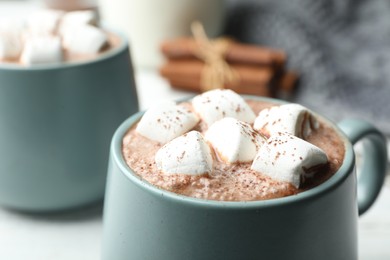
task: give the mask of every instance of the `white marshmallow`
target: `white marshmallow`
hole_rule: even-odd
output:
[[[21,21],[7,20],[0,20],[0,60],[13,60],[18,59],[23,47],[22,34],[24,25]]]
[[[71,37],[72,31],[73,30],[77,29],[77,27],[87,25],[96,26],[98,22],[97,19],[97,14],[95,11],[89,10],[86,10],[82,11],[75,11],[66,13],[62,18],[60,23],[59,30],[58,30],[60,35],[65,38],[65,47],[66,45],[66,40],[68,40],[67,37]]]
[[[108,36],[100,29],[90,25],[81,25],[72,27],[67,27],[62,33],[64,47],[69,51],[73,53],[84,54],[95,54],[99,52],[108,42]]]
[[[228,163],[243,162],[249,162],[253,160],[259,148],[266,140],[248,124],[233,118],[228,117],[220,120],[211,125],[205,134],[206,139],[213,147],[220,159]]]
[[[0,32],[3,33],[11,33],[18,34],[20,35],[25,28],[25,23],[23,20],[10,18],[4,18],[6,19],[1,18],[0,23]]]
[[[51,35],[56,33],[60,20],[64,14],[64,12],[62,11],[44,9],[46,10],[41,10],[32,14],[32,15],[27,18],[27,27],[28,31],[27,35],[47,35],[47,34]]]
[[[310,143],[292,135],[285,133],[279,133],[279,134],[272,136],[268,139],[267,143],[261,146],[251,166],[251,169],[264,174],[280,181],[289,182],[299,189],[300,181],[310,177],[327,164],[328,160],[327,156],[324,151]]]
[[[161,143],[166,143],[190,130],[199,122],[199,118],[193,113],[187,109],[182,106],[176,105],[173,101],[168,103],[160,104],[150,108],[145,113],[138,124],[136,130],[139,134],[149,139],[157,141]]]
[[[298,104],[285,104],[287,105],[275,106],[261,111],[255,121],[254,125],[254,129],[260,131],[263,135],[268,136],[274,135],[280,132],[285,132],[304,139],[308,137],[313,129],[317,129],[319,127],[319,123],[311,112],[306,108]]]
[[[180,174],[197,175],[209,173],[212,171],[213,161],[210,147],[199,132],[195,131],[191,131],[174,139],[158,150],[155,156],[155,161],[158,169],[167,174]]]
[[[4,33],[0,33],[0,60],[15,59],[17,59],[22,51],[23,45],[22,41],[19,35]]]
[[[95,11],[91,10],[86,10],[82,11],[76,11],[68,12],[62,17],[61,22],[61,27],[66,26],[64,27],[71,26],[76,26],[89,24],[90,25],[97,25],[98,21],[97,20],[97,14]]]
[[[249,123],[253,123],[256,117],[254,113],[249,106],[241,96],[230,90],[223,90],[217,89],[210,91],[206,92],[193,98],[192,104],[196,113],[203,119],[208,126],[221,119],[225,117],[232,117],[245,122]]]
[[[53,63],[57,63],[63,61],[61,42],[59,37],[45,36],[39,37],[32,37],[27,39],[21,56],[21,63],[28,65],[32,64]]]

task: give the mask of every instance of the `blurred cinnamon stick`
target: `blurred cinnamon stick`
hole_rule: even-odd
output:
[[[240,94],[257,95],[269,97],[273,97],[274,96],[272,90],[269,86],[265,85],[252,86],[248,85],[244,85],[240,86],[236,85],[231,85],[233,86],[227,86],[226,88],[230,89]],[[200,82],[194,81],[189,81],[188,79],[184,78],[171,78],[173,79],[169,79],[169,82],[172,87],[178,89],[188,91],[197,92],[197,93],[201,92]]]
[[[278,81],[277,86],[278,84],[278,89],[286,94],[290,94],[293,93],[293,92],[297,86],[298,82],[298,76],[295,72],[291,71],[287,71],[281,75],[279,80]]]
[[[269,66],[279,68],[284,67],[287,58],[285,53],[282,51],[264,47],[256,46],[258,45],[242,44],[231,40],[228,49],[225,54],[224,59],[229,63],[245,64],[252,65]],[[198,46],[194,38],[178,38],[163,42],[161,46],[161,52],[169,59],[192,59],[197,58],[197,54]]]
[[[292,92],[294,89],[297,81],[297,77],[295,73],[290,71],[286,72],[278,72],[269,67],[259,67],[244,65],[232,64],[231,67],[239,75],[239,80],[233,83],[227,84],[224,87],[235,91],[241,94],[259,95],[263,96],[274,97],[280,92],[287,94]],[[160,74],[169,81],[170,85],[174,88],[196,92],[201,92],[201,79],[204,63],[198,60],[193,59],[191,60],[170,60],[160,68]]]
[[[290,90],[295,88],[297,81],[296,82],[297,77],[291,78],[289,79],[295,79],[286,81],[282,78],[286,77],[290,77],[289,73],[281,76],[283,84],[279,81],[272,85],[271,86],[267,85],[259,85],[255,86],[247,85],[237,86],[239,85],[233,86],[227,86],[226,88],[232,89],[234,91],[241,94],[256,95],[268,97],[275,97],[282,98],[289,97],[291,94]],[[197,92],[197,93],[201,92],[201,87],[199,81],[191,81],[184,77],[176,77],[168,79],[169,84],[174,88],[187,91]]]
[[[256,45],[244,44],[225,38],[219,38],[214,40],[208,41],[207,36],[205,42],[201,31],[194,27],[194,37],[178,38],[163,42],[161,46],[161,52],[167,59],[167,63],[160,68],[160,74],[167,79],[172,87],[195,92],[201,92],[206,91],[209,87],[213,88],[221,87],[231,89],[241,94],[248,94],[275,97],[283,95],[288,97],[293,92],[297,84],[298,78],[297,74],[291,71],[286,71],[286,66],[287,56],[284,51]],[[207,76],[216,74],[217,79],[219,73],[225,69],[220,69],[221,61],[227,65],[230,70],[225,70],[222,74],[226,73],[226,78],[232,77],[230,71],[234,72],[234,80],[223,80],[221,82],[210,80]]]
[[[164,77],[170,79],[180,77],[186,78],[192,81],[200,82],[204,66],[204,63],[198,60],[170,60],[164,65],[160,68],[160,74]],[[261,86],[268,85],[274,79],[276,75],[275,71],[268,67],[263,67],[259,68],[252,66],[240,65],[236,64],[232,64],[231,68],[238,74],[239,80],[233,85],[239,87],[245,85],[257,86]],[[231,86],[225,86],[228,87],[233,87]]]

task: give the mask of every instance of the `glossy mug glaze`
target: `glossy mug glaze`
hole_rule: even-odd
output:
[[[122,140],[127,130],[139,120],[143,113],[137,113],[123,123],[116,132],[112,141],[104,210],[103,251],[102,259],[154,259],[165,260],[188,259],[300,259],[357,259],[357,226],[358,216],[369,208],[376,198],[383,184],[386,171],[387,153],[384,136],[370,124],[357,120],[346,120],[337,125],[322,117],[324,121],[335,128],[345,145],[345,157],[340,169],[328,180],[322,184],[307,191],[291,196],[263,201],[233,202],[202,200],[183,196],[157,188],[141,179],[127,166],[122,154]],[[357,179],[355,171],[355,157],[352,144],[364,139],[365,146],[361,178]],[[255,97],[248,97],[252,99],[283,103],[282,101]]]
[[[62,210],[95,202],[103,199],[108,162],[107,158],[110,141],[118,125],[126,118],[138,110],[138,103],[127,39],[118,33],[121,41],[119,45],[91,60],[82,62],[73,62],[49,65],[35,65],[27,68],[16,64],[0,64],[0,205],[23,211],[45,211]]]

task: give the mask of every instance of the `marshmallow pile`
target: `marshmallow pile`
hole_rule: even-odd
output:
[[[136,128],[137,133],[149,139],[159,142],[163,145],[155,155],[155,161],[159,170],[165,174],[184,174],[193,175],[210,174],[213,170],[214,161],[218,160],[226,164],[251,163],[251,169],[280,181],[288,182],[298,188],[305,179],[311,177],[329,163],[326,153],[318,147],[305,140],[312,132],[319,128],[319,124],[315,116],[306,108],[297,104],[288,104],[277,106],[262,110],[257,117],[243,98],[231,90],[213,90],[197,96],[192,100],[192,110],[176,103],[166,103],[150,108],[141,119]],[[206,122],[207,129],[204,133],[194,130],[200,121]]]
[[[0,21],[0,61],[6,61],[19,62],[25,65],[56,63],[64,61],[64,51],[74,54],[81,55],[90,55],[99,53],[108,43],[108,36],[102,29],[98,27],[98,21],[96,12],[91,10],[67,12],[55,10],[43,9],[27,17],[25,21]]]

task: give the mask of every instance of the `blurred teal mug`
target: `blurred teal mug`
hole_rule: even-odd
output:
[[[27,67],[5,64],[0,64],[0,205],[23,211],[46,211],[63,210],[103,200],[107,170],[109,145],[116,128],[126,118],[138,110],[138,104],[131,61],[126,38],[115,32],[120,39],[119,45],[89,61]]]
[[[386,171],[387,159],[386,141],[383,135],[370,124],[357,120],[345,120],[337,126],[325,118],[320,117],[337,131],[345,146],[345,157],[340,169],[328,180],[322,184],[307,191],[291,196],[263,201],[235,202],[212,201],[187,197],[159,189],[138,177],[126,164],[121,152],[122,140],[128,129],[138,122],[143,113],[137,113],[125,121],[116,132],[112,141],[104,210],[103,251],[103,260],[115,259],[172,260],[250,259],[333,260],[357,259],[357,227],[358,215],[366,211],[375,200],[383,184]],[[361,177],[357,178],[355,171],[355,157],[352,145],[360,140],[364,142],[364,151]],[[282,103],[282,101],[253,97],[247,97],[252,99]]]

